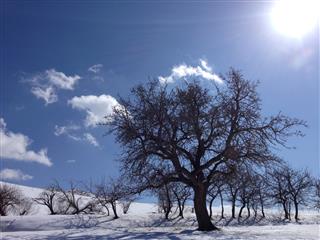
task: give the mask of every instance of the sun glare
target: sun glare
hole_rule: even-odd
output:
[[[272,22],[277,31],[287,36],[296,38],[300,38],[302,37],[314,29],[319,21],[320,11],[320,0],[278,0],[272,10],[271,14]]]

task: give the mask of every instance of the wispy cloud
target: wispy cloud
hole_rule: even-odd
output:
[[[72,159],[70,159],[66,161],[67,163],[71,164],[76,163],[76,160]]]
[[[66,136],[71,139],[75,141],[82,141],[87,142],[96,147],[98,147],[100,146],[98,142],[94,136],[90,133],[86,132],[82,134],[80,132],[81,128],[77,125],[71,124],[72,125],[62,126],[55,125],[54,131],[54,135],[58,136],[62,136],[62,135]]]
[[[100,72],[103,66],[102,64],[96,64],[88,68],[88,70],[89,72],[98,73]]]
[[[37,152],[28,149],[32,142],[27,136],[20,133],[14,133],[6,129],[6,124],[4,119],[0,117],[0,149],[1,149],[0,153],[0,157],[6,159],[29,162],[35,162],[49,166],[53,165],[51,161],[47,155],[47,149],[42,149]]]
[[[77,109],[86,113],[85,125],[88,127],[90,126],[92,127],[96,127],[98,123],[104,122],[103,121],[105,116],[111,114],[112,114],[114,106],[115,107],[120,106],[116,99],[109,95],[104,95],[104,94],[99,96],[91,95],[77,97],[77,96],[68,101],[68,103],[73,107],[71,108]]]
[[[62,72],[57,71],[54,69],[50,69],[39,73],[34,74],[24,81],[27,82],[31,85],[31,93],[40,99],[44,100],[46,105],[53,103],[58,101],[58,97],[57,92],[59,89],[68,90],[73,90],[76,83],[82,78],[78,75],[68,76]]]
[[[84,133],[84,139],[89,143],[96,147],[99,147],[99,144],[95,137],[91,134],[89,133]]]
[[[45,105],[47,105],[55,102],[58,101],[58,97],[56,93],[56,91],[53,87],[49,86],[50,87],[44,87],[36,86],[31,88],[31,93],[37,97],[37,98],[42,99],[45,101]]]
[[[33,178],[33,176],[23,173],[21,170],[17,169],[11,169],[7,168],[0,171],[0,179],[3,180],[10,180],[21,181],[29,180]]]
[[[173,67],[169,76],[161,76],[160,75],[159,80],[162,84],[166,84],[173,83],[178,80],[182,79],[186,79],[192,77],[201,78],[207,80],[213,81],[217,83],[223,83],[223,81],[217,74],[213,72],[211,67],[208,64],[206,60],[200,59],[199,61],[199,65],[195,66],[185,65],[187,64],[181,64]]]

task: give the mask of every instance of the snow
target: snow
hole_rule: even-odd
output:
[[[171,239],[175,240],[184,239],[199,239],[203,240],[212,239],[264,239],[268,240],[275,239],[320,239],[320,224],[319,212],[308,210],[301,210],[301,223],[287,223],[282,221],[278,211],[269,211],[266,219],[253,223],[252,220],[244,220],[240,223],[236,220],[231,221],[228,217],[223,220],[219,219],[218,215],[221,210],[217,207],[214,208],[215,217],[213,221],[221,228],[221,231],[215,232],[202,232],[196,231],[197,225],[195,218],[189,207],[186,211],[186,219],[174,218],[169,221],[164,220],[162,215],[157,213],[157,206],[150,203],[144,203],[134,202],[129,210],[129,213],[125,215],[121,214],[119,219],[114,220],[112,216],[98,215],[47,215],[47,210],[43,207],[38,207],[33,211],[33,215],[23,216],[11,216],[1,217],[0,224],[0,240],[19,239],[23,240],[36,239],[45,239],[49,240],[64,239],[80,240],[91,239],[97,240],[112,239]],[[24,194],[31,198],[36,197],[41,193],[42,189],[16,185],[21,189]],[[225,212],[228,213],[230,209],[226,206]]]

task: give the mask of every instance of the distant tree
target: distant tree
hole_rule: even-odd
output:
[[[58,181],[56,181],[54,187],[58,190],[59,194],[60,192],[58,201],[60,206],[60,212],[62,207],[63,211],[66,214],[72,214],[89,213],[92,208],[93,210],[93,204],[95,204],[91,197],[88,196],[88,193],[85,192],[80,190],[77,186],[74,181],[70,181],[69,184],[69,189],[65,189],[61,187]]]
[[[29,198],[24,196],[22,193],[20,196],[19,204],[15,206],[14,211],[15,212],[19,215],[21,216],[23,215],[27,215],[31,213],[33,208],[33,203],[32,199]]]
[[[170,184],[164,184],[160,189],[159,187],[156,191],[158,196],[158,205],[160,212],[164,212],[165,216],[165,219],[169,220],[169,215],[172,210],[174,201],[174,195],[172,189],[172,185]]]
[[[223,183],[222,179],[218,179],[210,185],[208,189],[209,205],[209,214],[210,218],[212,218],[213,210],[212,212],[212,207],[213,203],[217,196],[220,196],[220,201],[223,201],[222,196],[222,189],[224,182]],[[221,207],[223,207],[223,202],[222,205]]]
[[[133,182],[155,183],[155,178],[160,180],[154,187],[159,187],[165,183],[172,182],[181,182],[191,187],[194,192],[194,206],[199,229],[205,231],[218,229],[211,222],[207,209],[206,203],[208,188],[213,182],[217,173],[221,174],[221,169],[228,169],[229,163],[234,161],[260,164],[275,159],[270,147],[272,145],[285,145],[287,138],[293,135],[302,136],[301,131],[295,131],[295,127],[306,125],[303,121],[292,119],[281,114],[268,118],[262,117],[261,102],[256,91],[256,84],[245,79],[240,72],[232,69],[224,80],[224,84],[217,85],[210,90],[203,87],[196,81],[183,84],[171,90],[156,81],[152,81],[145,85],[139,85],[132,89],[131,100],[120,99],[120,106],[115,107],[112,115],[107,117],[107,124],[110,133],[114,133],[118,142],[123,146],[122,168]],[[229,174],[228,170],[225,174]]]
[[[270,197],[273,199],[274,203],[279,204],[282,206],[284,213],[284,218],[286,219],[290,219],[289,209],[290,201],[291,201],[287,182],[283,174],[281,167],[276,167],[273,169],[268,171],[268,187],[269,191],[268,192]]]
[[[314,197],[314,204],[315,202],[314,206],[318,209],[320,209],[320,179],[315,179],[314,182],[314,195],[313,193]]]
[[[29,214],[32,208],[32,203],[30,199],[24,196],[20,189],[14,186],[8,185],[10,184],[0,183],[0,216],[5,216],[9,214],[9,213],[21,215],[25,215]]]
[[[106,208],[106,209],[109,213],[108,205],[110,205],[114,215],[114,219],[120,218],[119,217],[117,211],[117,202],[124,199],[128,199],[128,197],[132,194],[128,189],[121,178],[115,179],[110,178],[108,181],[104,180],[103,180],[98,184],[95,187],[95,196],[99,203]]]
[[[60,191],[53,185],[48,186],[43,192],[42,191],[38,197],[33,199],[37,204],[43,205],[47,207],[48,208],[51,215],[55,215],[55,214],[59,213],[57,207],[58,200]]]
[[[15,187],[11,186],[7,184],[1,183],[0,186],[0,215],[2,216],[6,216],[12,208],[13,208],[20,203],[20,195],[19,190]]]
[[[304,170],[295,170],[289,167],[290,166],[285,166],[282,171],[282,173],[287,184],[289,194],[293,204],[295,208],[295,220],[298,221],[299,219],[299,205],[302,204],[306,205],[311,196],[312,180],[308,171]]]
[[[169,184],[173,187],[171,187],[173,195],[174,195],[175,202],[177,203],[179,211],[179,217],[184,218],[184,215],[183,215],[185,207],[186,202],[192,195],[192,193],[190,187],[189,187],[184,184],[177,182],[178,183],[173,183]]]

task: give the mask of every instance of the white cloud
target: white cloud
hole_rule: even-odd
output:
[[[80,126],[72,124],[71,125],[65,126],[61,126],[55,125],[54,134],[57,136],[70,134],[69,133],[72,131],[81,129],[80,128]]]
[[[61,126],[55,125],[54,131],[54,135],[59,136],[65,135],[66,136],[75,141],[84,141],[89,143],[93,145],[94,146],[98,147],[99,145],[98,141],[96,139],[93,135],[89,133],[85,133],[82,135],[80,135],[79,130],[81,129],[80,126],[72,124],[71,125],[63,126]]]
[[[2,158],[16,160],[18,161],[35,162],[49,166],[53,165],[52,163],[47,155],[47,149],[42,149],[37,152],[31,150],[27,150],[32,141],[26,136],[20,133],[14,133],[6,130],[6,124],[3,118],[0,118],[1,125],[0,132],[0,157]]]
[[[19,181],[23,180],[23,181],[32,179],[34,177],[32,176],[24,173],[20,170],[16,169],[9,169],[7,168],[0,171],[0,179],[3,180],[14,180]]]
[[[84,139],[91,144],[96,147],[100,146],[99,145],[99,144],[96,139],[92,134],[88,133],[84,133]]]
[[[90,126],[95,127],[99,123],[103,122],[105,116],[112,114],[114,106],[115,107],[120,106],[116,99],[109,95],[104,95],[104,94],[99,96],[91,95],[76,97],[74,97],[70,100],[67,102],[73,107],[71,108],[77,109],[83,111],[87,112],[86,113],[85,125],[88,127]]]
[[[59,72],[54,69],[50,69],[33,75],[29,78],[25,80],[32,86],[31,93],[40,99],[44,100],[46,105],[53,103],[58,101],[57,91],[60,89],[69,90],[73,90],[77,82],[82,78],[78,75],[68,76],[62,72]]]
[[[54,69],[50,69],[45,71],[45,75],[49,82],[59,88],[68,90],[72,90],[74,89],[74,85],[81,79],[81,77],[77,75],[71,76],[66,76],[63,72],[59,72]]]
[[[45,105],[47,105],[55,102],[58,101],[58,97],[56,93],[56,90],[52,87],[51,86],[47,87],[35,86],[37,87],[32,87],[31,91],[37,98],[42,99],[45,101]]]
[[[88,71],[95,73],[99,73],[101,69],[103,66],[102,64],[96,64],[88,68]]]
[[[170,75],[165,77],[161,76],[160,75],[159,80],[162,84],[169,83],[173,83],[177,80],[182,79],[193,77],[199,77],[206,80],[210,80],[218,83],[222,83],[223,81],[218,75],[213,72],[211,67],[208,65],[207,61],[201,59],[199,60],[200,64],[201,65],[195,66],[191,66],[184,64],[179,65],[172,68],[171,73]]]

